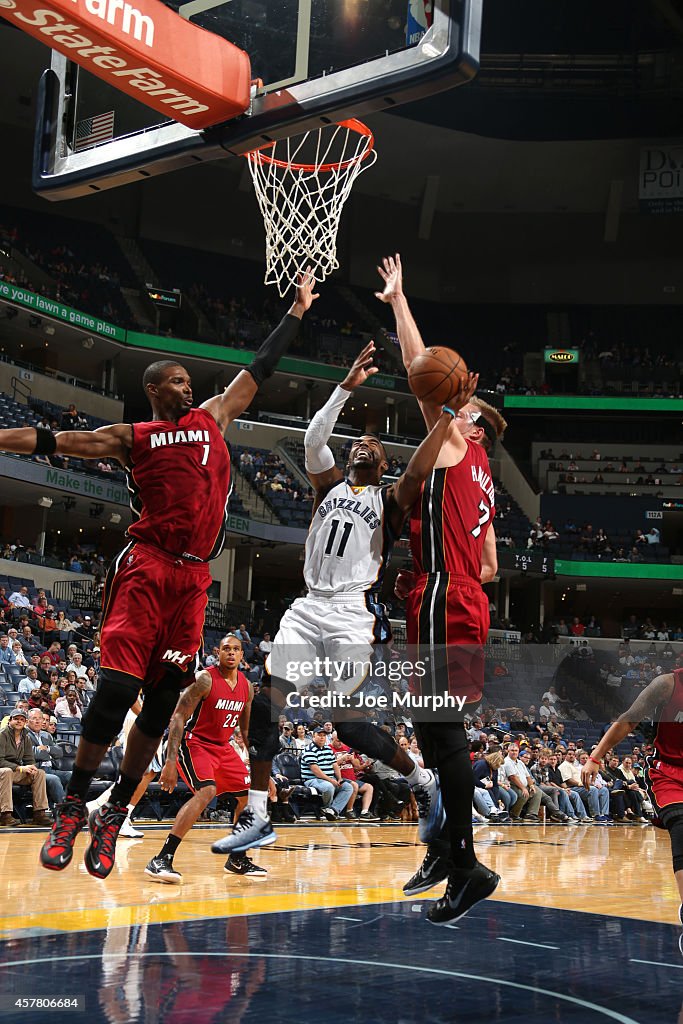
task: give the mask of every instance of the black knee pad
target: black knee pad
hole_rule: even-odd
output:
[[[392,736],[380,728],[360,719],[335,722],[335,727],[340,740],[351,748],[360,752],[374,760],[380,760],[386,764],[390,763],[396,755],[397,745]]]
[[[100,672],[99,684],[84,714],[82,722],[82,738],[96,744],[109,744],[121,730],[126,714],[138,697],[140,683],[138,679],[120,672],[105,669]]]
[[[136,726],[145,735],[153,739],[162,737],[168,725],[177,703],[181,691],[177,674],[167,673],[156,686],[145,690],[142,709],[136,720]]]
[[[415,725],[415,730],[422,753],[425,765],[431,768],[437,768],[453,757],[462,756],[463,752],[468,752],[468,741],[463,722],[423,722]]]
[[[279,731],[277,716],[277,710],[273,705],[269,692],[260,692],[254,696],[252,703],[249,730],[250,757],[257,761],[271,761],[280,752]]]
[[[683,804],[674,804],[662,809],[659,816],[664,828],[669,832],[670,838],[674,873],[683,870]]]

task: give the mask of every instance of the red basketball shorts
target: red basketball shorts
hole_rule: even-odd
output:
[[[429,654],[431,670],[423,677],[413,676],[413,689],[423,692],[445,692],[445,680],[449,695],[465,697],[466,703],[479,703],[483,694],[484,678],[484,647],[490,623],[489,603],[479,584],[465,576],[443,573],[433,573],[417,577],[406,606],[408,644],[415,649],[414,656],[421,660]]]
[[[196,669],[196,657],[201,645],[207,594],[211,579],[208,565],[175,558],[140,542],[135,542],[122,551],[110,568],[105,586],[101,632],[101,668],[127,673],[147,684],[156,683],[172,665],[186,673]]]
[[[652,800],[655,813],[673,804],[683,804],[683,767],[674,766],[660,760],[654,760],[648,767],[646,773],[647,790]]]
[[[188,787],[195,792],[208,785],[215,784],[218,795],[225,793],[242,793],[250,787],[250,775],[248,767],[230,743],[211,745],[190,739],[181,741],[177,763],[179,772]]]

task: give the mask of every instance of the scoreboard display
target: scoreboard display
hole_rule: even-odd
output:
[[[555,558],[542,552],[532,550],[521,553],[503,549],[498,549],[498,556],[499,568],[515,570],[525,574],[550,578],[555,578]]]

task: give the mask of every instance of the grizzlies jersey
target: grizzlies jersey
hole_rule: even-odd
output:
[[[230,482],[230,457],[224,438],[213,416],[203,408],[192,408],[176,422],[154,421],[133,423],[133,441],[126,470],[134,520],[127,532],[131,538],[156,546],[171,555],[207,562],[220,554],[224,540]]]
[[[380,590],[385,569],[390,557],[393,540],[385,508],[388,488],[374,485],[355,487],[345,478],[334,484],[315,510],[305,546],[304,578],[309,591],[312,595],[329,596],[347,593],[356,595]]]

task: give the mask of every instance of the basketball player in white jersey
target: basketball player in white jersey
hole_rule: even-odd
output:
[[[357,669],[331,683],[336,693],[351,694],[360,687],[367,673],[373,645],[389,642],[391,633],[379,593],[394,539],[401,535],[402,526],[437,458],[457,409],[468,401],[476,388],[477,378],[473,374],[457,398],[455,409],[444,408],[427,437],[414,453],[403,475],[395,483],[382,487],[381,479],[388,466],[385,450],[377,436],[364,435],[353,442],[344,476],[327,444],[340,413],[353,391],[378,370],[373,365],[374,341],[361,351],[342,384],[335,389],[325,406],[313,417],[305,436],[306,469],[315,492],[313,515],[305,550],[304,577],[309,593],[295,601],[282,618],[267,665],[274,683],[267,682],[253,702],[250,732],[252,780],[249,801],[231,834],[211,846],[214,853],[239,852],[276,841],[267,812],[267,793],[272,757],[279,751],[277,725],[273,720],[273,705],[281,707],[288,689],[285,665],[312,663],[317,656],[352,663]],[[339,738],[353,749],[391,766],[405,776],[414,790],[420,813],[420,838],[427,843],[439,833],[444,819],[438,784],[433,772],[417,766],[398,746],[388,733],[359,718],[335,722]],[[302,689],[313,677],[299,671],[296,685]]]

